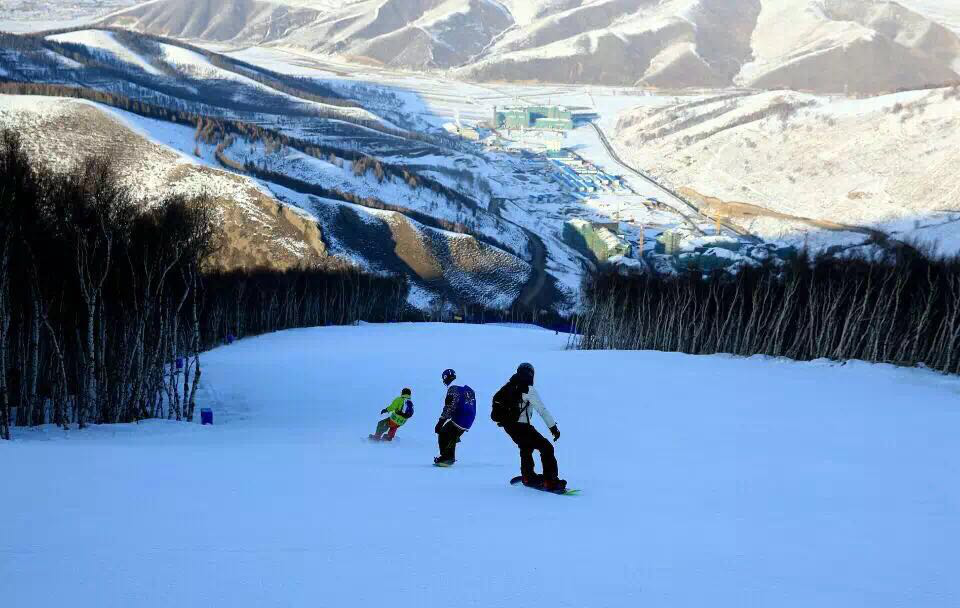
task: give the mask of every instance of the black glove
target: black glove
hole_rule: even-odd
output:
[[[560,435],[560,432],[557,425],[555,425],[549,429],[552,435],[555,442],[559,439]]]
[[[389,411],[386,408],[380,411],[381,414],[385,414]]]
[[[442,418],[440,419],[439,419],[437,424],[435,427],[435,433],[439,434],[441,431],[443,426],[446,424],[447,420]]]

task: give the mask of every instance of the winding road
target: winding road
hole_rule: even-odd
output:
[[[758,243],[762,240],[742,228],[728,222],[705,214],[699,208],[677,192],[659,182],[645,172],[632,166],[622,159],[610,142],[605,133],[595,122],[591,121],[590,126],[594,129],[607,152],[615,162],[627,171],[639,177],[672,198],[678,201],[699,217],[708,222],[718,224],[735,233],[742,238]],[[702,230],[691,218],[678,210],[682,218],[697,232],[702,234]]]

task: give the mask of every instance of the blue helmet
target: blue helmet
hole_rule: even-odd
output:
[[[447,369],[442,372],[442,379],[445,384],[449,384],[456,379],[456,372],[452,369]]]

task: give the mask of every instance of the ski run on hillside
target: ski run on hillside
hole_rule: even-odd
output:
[[[65,432],[52,427],[15,430],[14,441],[0,443],[0,462],[13,462],[0,499],[0,570],[4,606],[29,607],[307,606],[646,607],[944,608],[960,605],[957,451],[960,381],[929,372],[881,366],[636,352],[566,351],[567,336],[524,327],[399,324],[297,330],[247,339],[205,354],[201,406],[214,409],[214,426],[158,421]],[[564,433],[555,444],[561,475],[584,493],[567,499],[508,485],[519,466],[516,446],[489,419],[491,397],[523,360],[537,365],[536,387]],[[448,367],[477,392],[478,420],[459,445],[455,467],[433,468],[437,447],[434,427],[446,390],[439,375]],[[407,386],[417,410],[390,444],[368,442],[380,413]]]

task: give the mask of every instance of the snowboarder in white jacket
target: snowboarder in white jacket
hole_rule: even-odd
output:
[[[566,481],[558,478],[558,467],[553,445],[537,431],[533,424],[531,409],[541,417],[550,431],[555,442],[559,439],[560,434],[556,421],[544,404],[533,384],[535,371],[531,364],[523,362],[507,383],[494,395],[492,419],[503,428],[520,449],[521,475],[524,484],[552,491],[562,491],[566,486]],[[543,476],[535,474],[534,450],[539,451],[543,469]]]

